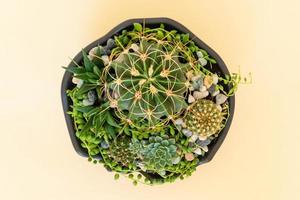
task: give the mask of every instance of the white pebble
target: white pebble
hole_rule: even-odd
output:
[[[198,139],[198,135],[195,134],[191,136],[189,140],[189,142],[195,143],[194,142]]]
[[[202,66],[205,66],[207,64],[207,60],[204,58],[199,58],[198,61]]]
[[[200,87],[199,91],[202,92],[206,91],[207,90],[206,85],[205,87],[204,85]]]
[[[204,147],[201,147],[204,152],[208,152],[208,147],[206,146],[202,146]]]
[[[201,51],[197,51],[199,52],[196,52],[198,58],[203,58],[204,56],[202,52]]]
[[[222,104],[226,101],[228,97],[223,94],[218,94],[216,97],[216,104],[218,105]]]
[[[198,155],[202,155],[202,150],[199,148],[198,148],[193,151],[193,152]]]
[[[196,99],[201,99],[207,97],[209,94],[209,92],[207,91],[202,92],[194,91],[193,93],[193,97]]]
[[[176,158],[172,160],[172,164],[178,164],[180,162],[181,158],[179,156],[177,157]]]
[[[175,120],[175,125],[182,125],[183,123],[183,119],[181,118],[179,118]]]
[[[83,106],[88,106],[93,105],[94,102],[89,101],[88,99],[84,99],[82,102]]]
[[[101,58],[105,66],[109,64],[109,57],[107,55],[103,55],[102,57],[101,55]]]
[[[182,129],[182,133],[187,137],[191,137],[193,133],[189,130],[187,129]]]
[[[133,51],[137,52],[139,50],[139,46],[137,44],[133,43],[133,45],[132,43],[130,47]]]
[[[220,92],[221,91],[217,90],[215,91],[210,95],[214,97],[215,96],[219,94]]]
[[[222,107],[219,105],[217,105],[217,109],[221,111],[222,111]]]
[[[188,97],[188,103],[192,103],[195,102],[195,98],[190,94]]]
[[[213,84],[215,84],[215,86],[218,82],[218,75],[217,74],[213,74],[212,78],[213,76]]]
[[[194,82],[197,82],[201,77],[201,75],[195,75],[197,76],[194,76],[190,79]]]

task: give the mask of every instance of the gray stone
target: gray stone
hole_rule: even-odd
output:
[[[190,94],[188,97],[188,103],[192,103],[195,102],[195,98]]]
[[[195,134],[191,136],[189,140],[189,142],[195,143],[194,142],[198,139],[198,135]]]
[[[110,38],[109,40],[108,38],[106,45],[108,49],[111,49],[115,47],[115,43],[114,39]]]
[[[213,76],[213,84],[215,84],[215,86],[218,82],[218,75],[217,74],[213,74],[212,78]]]
[[[89,101],[94,103],[96,101],[97,97],[97,95],[95,91],[93,90],[92,90],[88,92],[87,95]]]
[[[202,92],[196,91],[193,92],[193,97],[198,100],[199,99],[201,99],[207,97],[209,94],[209,92],[207,91]]]
[[[185,158],[187,161],[191,161],[195,159],[193,158],[195,158],[193,153],[187,153],[185,154]]]
[[[204,152],[208,152],[208,147],[206,146],[202,147],[201,147]]]
[[[105,149],[109,148],[109,144],[105,141],[102,141],[100,145],[101,147]]]
[[[228,97],[223,94],[220,94],[216,95],[216,104],[219,105],[223,104],[228,98]]]
[[[201,79],[202,76],[199,74],[199,75],[194,76],[190,79],[194,82],[196,82]]]
[[[182,133],[187,137],[191,137],[193,133],[189,130],[187,129],[182,129]]]
[[[219,94],[221,92],[218,90],[216,90],[216,86],[214,83],[208,90],[211,96],[213,96],[213,97]]]
[[[221,111],[222,111],[222,106],[218,105],[217,104],[217,109]]]
[[[196,144],[202,147],[209,145],[211,142],[211,140],[209,139],[203,140],[203,141],[198,139],[196,142]]]

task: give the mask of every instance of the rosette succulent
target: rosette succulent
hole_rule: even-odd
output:
[[[177,149],[175,139],[161,138],[163,137],[157,136],[153,136],[149,138],[149,144],[143,149],[141,153],[143,156],[143,160],[147,169],[152,171],[157,172],[162,175],[166,174],[165,173],[165,168],[168,166],[172,166],[173,164],[173,160],[180,156],[177,153]]]

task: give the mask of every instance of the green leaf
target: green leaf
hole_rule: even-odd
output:
[[[138,32],[142,32],[142,25],[138,23],[134,23],[133,26],[134,26],[134,30]]]
[[[118,180],[120,176],[117,172],[114,176],[114,179],[117,180]]]
[[[116,130],[111,126],[107,124],[106,123],[104,127],[106,131],[111,137],[111,138],[115,138],[116,136]]]
[[[83,107],[78,106],[74,107],[74,109],[83,113],[87,113],[88,112],[94,108],[93,106],[85,106]]]
[[[84,68],[74,67],[76,66],[73,66],[69,67],[63,67],[65,70],[70,72],[74,74],[82,74],[86,72]]]
[[[160,29],[159,31],[158,29],[157,34],[158,39],[163,39],[164,35],[164,34]]]
[[[114,127],[121,128],[116,122],[112,115],[111,116],[110,112],[107,112],[106,116],[107,122],[108,124]]]
[[[90,118],[89,118],[87,122],[81,131],[81,133],[82,133],[86,132],[90,130],[91,127],[92,129],[92,121],[93,121],[92,117]]]
[[[92,72],[93,70],[94,65],[90,59],[88,57],[85,51],[83,50],[82,50],[84,65],[84,66],[86,70],[87,71]]]
[[[183,43],[187,43],[189,40],[189,34],[187,33],[188,34],[183,34],[182,37],[182,41]]]
[[[97,107],[94,108],[90,110],[90,111],[86,113],[87,117],[92,117],[90,116],[95,115],[100,112],[100,109]]]
[[[99,68],[96,66],[94,66],[93,69],[94,74],[96,74],[99,78],[101,76],[101,72]]]
[[[81,95],[88,92],[89,91],[97,87],[97,85],[95,84],[83,84],[78,90],[77,94],[80,95]]]

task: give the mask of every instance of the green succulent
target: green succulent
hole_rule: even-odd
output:
[[[131,121],[146,121],[150,128],[160,122],[166,122],[187,107],[185,100],[185,94],[188,88],[188,82],[184,74],[192,67],[192,64],[186,61],[185,63],[181,61],[183,53],[178,47],[171,43],[159,40],[154,42],[146,38],[140,39],[140,43],[136,44],[132,44],[129,48],[125,48],[119,55],[117,59],[113,60],[110,64],[110,70],[107,70],[107,76],[113,80],[107,83],[108,94],[112,94],[110,98],[111,106],[116,107],[121,117]]]
[[[221,130],[222,126],[222,122],[224,119],[224,113],[223,113],[218,109],[216,104],[209,100],[201,99],[192,104],[191,106],[188,110],[187,108],[185,119],[185,123],[188,129],[194,133],[198,134],[201,138],[205,139],[217,133]]]
[[[157,136],[153,136],[149,138],[149,144],[143,149],[142,153],[143,157],[143,161],[147,169],[150,170],[157,172],[163,175],[166,167],[169,166],[173,165],[173,160],[178,157],[177,150],[177,148],[175,144],[175,139],[164,139],[161,137]]]
[[[128,166],[134,164],[137,157],[130,149],[130,144],[131,140],[127,137],[126,136],[122,136],[120,137],[119,137],[111,144],[108,152],[108,156],[114,160],[115,162],[119,163],[123,166]]]

